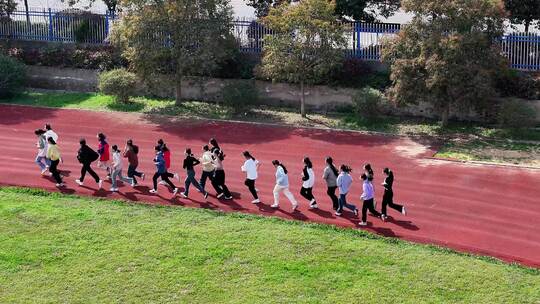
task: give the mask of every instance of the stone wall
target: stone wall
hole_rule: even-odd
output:
[[[34,66],[28,66],[29,86],[35,88],[73,91],[92,92],[97,91],[98,72],[94,70],[89,70]],[[327,111],[352,105],[352,97],[357,90],[346,88],[335,88],[327,86],[313,86],[306,89],[306,104],[309,109],[317,111]],[[221,100],[220,90],[229,83],[250,81],[249,80],[208,78],[202,79],[185,79],[182,83],[182,94],[186,99],[216,102]],[[299,106],[299,86],[283,83],[275,83],[263,81],[254,81],[259,91],[261,104],[284,106]],[[436,118],[438,114],[429,103],[418,103],[420,104],[397,108],[390,105],[384,106],[385,112],[394,115]],[[166,77],[162,77],[149,84],[141,85],[138,94],[174,98],[174,84],[172,80]],[[481,115],[472,111],[464,113],[451,113],[451,118],[456,119],[473,121],[481,119]],[[540,123],[540,101],[525,101],[536,107],[537,111],[537,119]]]

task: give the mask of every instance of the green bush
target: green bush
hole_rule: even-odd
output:
[[[378,90],[374,89],[370,87],[365,87],[358,91],[353,97],[353,103],[354,109],[357,115],[364,119],[369,120],[375,119],[379,113],[379,107],[383,101],[384,97],[382,93]]]
[[[515,129],[521,129],[525,128],[534,127],[536,123],[535,119],[537,114],[536,110],[533,106],[526,103],[526,102],[514,99],[510,99],[505,101],[501,103],[498,113],[498,121],[501,127]]]
[[[231,83],[225,86],[222,90],[222,99],[225,105],[231,107],[235,113],[238,113],[245,109],[247,105],[252,104],[257,102],[259,97],[258,91],[253,81],[243,81],[241,82],[237,82]]]
[[[24,65],[15,59],[4,55],[0,55],[0,98],[9,97],[16,93],[24,86],[26,78],[26,69]]]
[[[125,69],[116,69],[110,71],[104,72],[99,75],[99,89],[101,93],[107,94],[114,95],[117,101],[124,103],[128,103],[130,96],[134,95],[137,82],[137,78],[135,74],[130,72]]]

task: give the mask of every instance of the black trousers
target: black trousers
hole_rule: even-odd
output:
[[[310,201],[315,198],[314,197],[312,193],[312,188],[306,188],[302,187],[300,191],[300,195],[302,196],[309,201]]]
[[[222,193],[226,197],[231,197],[231,194],[228,188],[225,184],[225,171],[223,170],[216,170],[212,179],[211,178],[211,182],[218,195]]]
[[[156,190],[157,190],[157,179],[160,178],[164,181],[173,189],[177,188],[176,187],[169,179],[167,175],[167,172],[160,173],[156,172],[153,177],[152,179],[153,181],[153,189]]]
[[[59,160],[51,160],[49,170],[52,174],[53,178],[55,179],[58,184],[62,183],[62,179],[59,172],[57,168],[59,163]]]
[[[137,184],[137,181],[135,177],[142,177],[142,173],[136,171],[137,166],[130,165],[129,164],[127,173],[128,177],[129,177],[133,179],[134,184]]]
[[[205,171],[203,170],[200,178],[199,183],[202,189],[205,189],[206,182],[207,178],[208,180],[209,178],[211,182],[213,180],[214,172],[216,171]],[[217,189],[216,190],[217,192]]]
[[[81,175],[79,179],[82,183],[84,180],[85,176],[87,172],[93,177],[96,183],[98,183],[100,179],[99,178],[99,177],[96,173],[91,167],[91,163],[82,163],[81,174]]]
[[[403,209],[403,206],[398,204],[394,204],[393,201],[393,192],[391,192],[385,191],[383,195],[382,204],[382,214],[386,216],[387,214],[387,206],[401,213]]]
[[[369,210],[372,215],[376,216],[380,216],[381,214],[373,208],[373,197],[372,199],[366,200],[363,201],[362,212],[362,222],[366,222],[367,218],[367,210]]]
[[[255,180],[247,179],[245,180],[245,184],[248,188],[251,193],[255,199],[258,199],[257,190],[256,192],[255,185]]]
[[[335,193],[337,188],[337,186],[332,186],[334,187],[328,187],[327,190],[327,195],[331,198],[333,206],[333,209],[336,210],[339,208],[338,198]]]

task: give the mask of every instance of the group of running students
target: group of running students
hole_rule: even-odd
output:
[[[90,165],[97,160],[97,167],[105,171],[112,184],[110,191],[118,192],[117,181],[119,180],[134,187],[138,185],[137,178],[145,180],[145,174],[137,170],[139,149],[130,138],[122,151],[116,144],[110,147],[103,132],[96,135],[98,141],[97,152],[89,147],[85,139],[81,137],[77,158],[81,165],[81,176],[74,181],[79,185],[83,185],[86,173],[90,174],[101,190],[103,181]],[[207,199],[206,183],[209,179],[219,199],[232,200],[232,195],[225,183],[225,174],[223,163],[226,155],[213,137],[202,149],[201,158],[195,158],[190,148],[185,149],[183,164],[186,174],[184,191],[179,193],[180,197],[187,198],[191,184]],[[405,206],[393,203],[393,190],[394,174],[389,168],[383,168],[384,180],[382,184],[384,188],[381,213],[376,210],[373,185],[374,173],[370,164],[365,164],[361,178],[363,182],[363,192],[360,198],[363,202],[360,226],[367,225],[367,211],[383,220],[387,220],[387,206],[405,215]],[[347,202],[347,195],[353,181],[350,167],[344,164],[337,169],[331,157],[327,157],[323,177],[327,186],[327,194],[331,200],[336,216],[341,216],[345,207],[358,216],[358,207]],[[58,144],[58,136],[52,129],[50,124],[46,124],[44,129],[36,129],[38,154],[35,160],[41,170],[41,174],[45,175],[48,170],[55,180],[57,187],[64,187],[62,176],[58,169],[59,162],[63,162]],[[153,160],[156,170],[152,178],[153,186],[149,193],[157,194],[158,178],[161,184],[170,186],[176,196],[180,189],[174,185],[170,178],[180,181],[180,174],[169,172],[171,161],[171,152],[163,140],[159,139],[155,147],[155,156]],[[271,161],[275,169],[276,184],[273,190],[274,202],[270,207],[279,208],[280,192],[291,202],[293,212],[298,208],[298,202],[290,191],[288,172],[284,164],[277,160]],[[241,168],[246,175],[245,184],[253,197],[252,203],[256,204],[260,203],[256,183],[260,162],[247,151],[243,151],[245,161]],[[315,175],[312,162],[309,157],[304,157],[303,162],[301,196],[308,200],[311,209],[318,209],[318,204],[312,192],[315,181]],[[199,180],[196,179],[195,166],[201,164],[202,172]],[[127,176],[122,175],[124,157],[128,162]],[[339,197],[335,194],[338,189]]]

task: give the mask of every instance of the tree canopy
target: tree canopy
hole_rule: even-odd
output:
[[[304,85],[315,83],[328,74],[333,68],[342,63],[345,45],[345,38],[342,25],[336,21],[334,14],[335,4],[326,0],[304,0],[295,5],[284,3],[275,8],[271,9],[269,15],[263,19],[264,25],[274,31],[273,35],[266,36],[264,42],[264,51],[260,69],[262,76],[275,80],[283,80],[300,84],[301,92],[301,114],[306,116]]]
[[[113,42],[121,47],[125,56],[130,62],[131,68],[144,79],[150,81],[159,74],[171,74],[175,76],[176,86],[176,99],[179,103],[181,99],[181,81],[184,76],[195,76],[206,75],[215,70],[220,62],[229,57],[234,41],[231,34],[232,18],[232,10],[227,0],[168,0],[162,1],[140,0],[126,0],[123,4],[123,16],[113,32]]]
[[[438,0],[403,0],[402,4],[405,11],[415,13],[412,22],[402,28],[397,37],[388,41],[383,48],[383,61],[390,63],[392,85],[388,92],[389,98],[397,104],[412,104],[422,101],[430,102],[440,112],[443,125],[447,123],[450,109],[459,110],[485,106],[496,91],[493,84],[495,74],[506,67],[504,60],[499,51],[494,45],[495,38],[502,34],[505,13],[501,2],[494,0],[460,0],[456,1]]]
[[[505,7],[509,14],[510,21],[515,24],[523,24],[525,27],[525,32],[529,32],[529,27],[535,22],[540,24],[540,0],[505,0]]]

